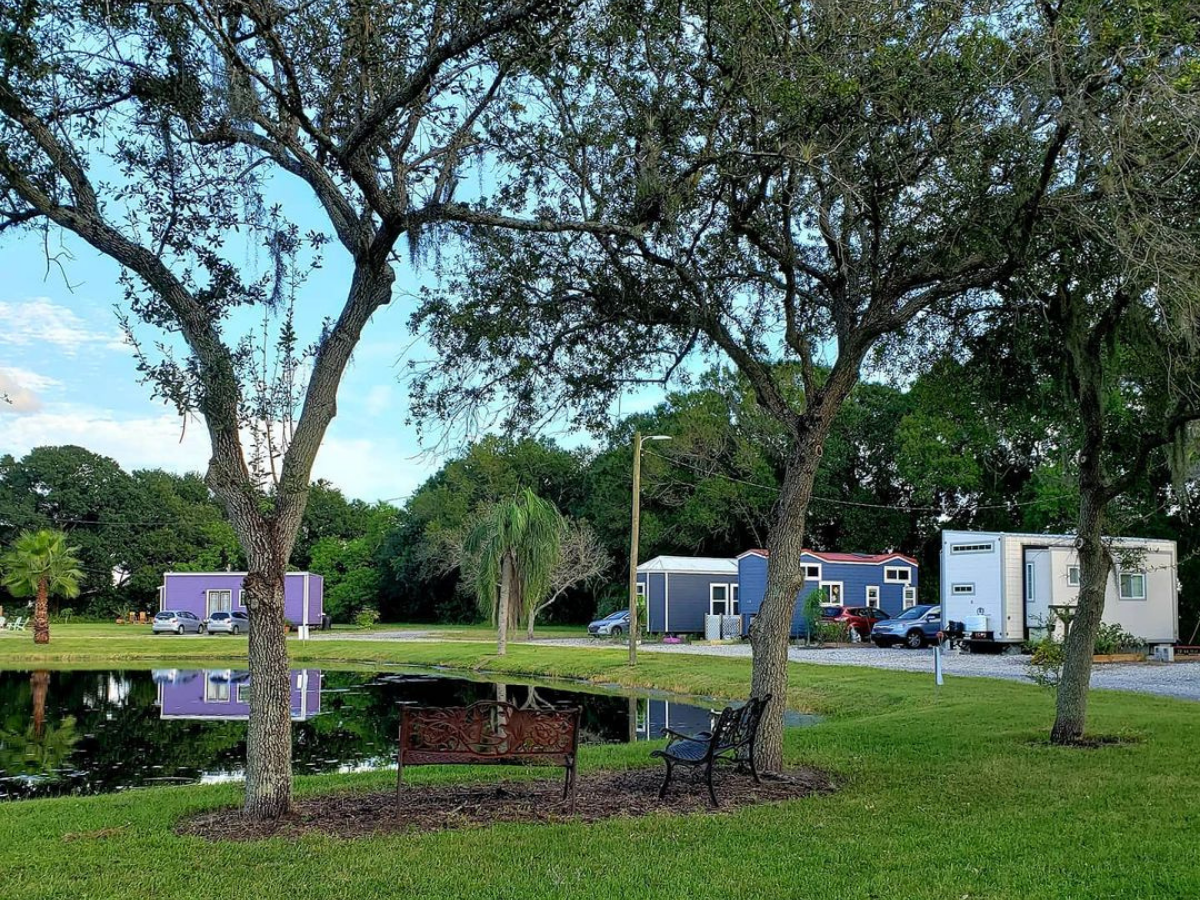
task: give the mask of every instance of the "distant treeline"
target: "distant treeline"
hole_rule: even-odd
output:
[[[336,620],[347,620],[365,606],[376,607],[385,621],[470,621],[479,617],[474,599],[458,589],[458,574],[447,561],[446,546],[485,505],[526,486],[555,503],[564,515],[590,523],[614,561],[608,576],[552,605],[545,620],[576,622],[624,603],[630,504],[632,433],[666,434],[673,440],[645,445],[640,559],[662,554],[732,555],[764,543],[786,443],[740,380],[724,372],[711,372],[688,391],[673,394],[652,412],[628,416],[600,438],[594,450],[566,450],[550,439],[483,438],[446,463],[401,507],[349,499],[327,481],[314,484],[291,564],[326,577],[326,606]],[[939,535],[943,527],[1035,531],[1072,531],[1078,504],[1066,434],[1069,423],[1053,422],[1056,405],[1036,401],[1014,413],[1010,385],[1002,397],[991,397],[965,366],[945,362],[903,390],[876,383],[861,384],[841,414],[823,455],[807,540],[816,549],[868,552],[895,550],[916,556],[922,564],[921,599],[936,599]],[[40,447],[22,458],[0,457],[0,544],[7,544],[22,528],[61,527],[78,548],[87,576],[75,613],[102,616],[153,607],[163,571],[240,569],[245,565],[235,535],[198,474],[177,475],[157,470],[126,472],[114,461],[79,447]],[[1130,498],[1109,530],[1180,541],[1183,639],[1196,624],[1200,583],[1199,543],[1186,522],[1164,465]]]

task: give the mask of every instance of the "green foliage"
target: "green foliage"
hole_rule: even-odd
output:
[[[812,638],[817,625],[822,620],[821,607],[829,602],[828,591],[823,588],[817,588],[808,592],[803,598],[802,618],[805,628],[806,641]]]
[[[545,599],[550,590],[552,573],[560,553],[560,542],[564,524],[557,507],[525,488],[511,498],[497,503],[481,518],[464,542],[464,552],[474,558],[474,577],[471,585],[482,614],[495,620],[499,593],[506,559],[512,571],[510,617],[514,620],[527,618],[528,610]]]
[[[1118,623],[1105,623],[1100,626],[1093,651],[1099,655],[1145,652],[1146,641],[1125,630]]]
[[[849,627],[843,622],[828,620],[819,617],[812,625],[810,634],[813,641],[820,645],[831,643],[849,643],[850,639]]]
[[[0,570],[3,586],[16,598],[35,597],[44,588],[52,598],[78,598],[84,576],[76,556],[78,548],[67,545],[67,536],[59,531],[41,530],[36,532],[24,532],[15,541],[10,551],[0,557]]]
[[[369,628],[377,624],[380,619],[380,614],[377,608],[368,606],[364,606],[355,613],[354,618],[354,623],[361,628]]]

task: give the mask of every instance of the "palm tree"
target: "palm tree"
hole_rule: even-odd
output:
[[[60,531],[42,530],[37,532],[25,532],[19,536],[12,550],[0,560],[0,569],[3,573],[2,584],[16,598],[35,596],[34,621],[34,642],[40,644],[49,643],[48,597],[52,595],[74,599],[79,595],[79,583],[84,576],[75,554],[79,548],[67,547],[66,535]]]
[[[560,557],[563,518],[554,505],[526,489],[510,499],[494,505],[469,534],[464,544],[465,553],[475,558],[473,586],[481,611],[498,625],[498,656],[506,653],[510,618],[535,607],[550,590],[552,573]]]

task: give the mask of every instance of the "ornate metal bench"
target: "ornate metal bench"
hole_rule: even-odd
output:
[[[574,808],[580,708],[522,709],[505,702],[481,701],[466,707],[402,707],[399,731],[397,798],[399,803],[406,765],[502,764],[519,765],[538,761],[563,766],[566,772],[562,799],[569,797]]]
[[[714,808],[720,805],[713,786],[713,771],[718,761],[734,762],[741,768],[747,764],[756,783],[760,783],[754,759],[754,747],[758,726],[764,709],[772,696],[753,698],[740,708],[727,707],[722,711],[712,732],[689,735],[664,728],[662,734],[671,738],[666,748],[652,752],[650,756],[662,758],[666,765],[666,774],[659,793],[660,798],[665,797],[675,766],[680,765],[695,768],[704,767],[709,795]]]

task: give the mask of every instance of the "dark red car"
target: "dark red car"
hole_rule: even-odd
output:
[[[857,633],[858,637],[864,640],[868,638],[876,622],[890,618],[889,614],[880,609],[876,608],[857,606],[830,606],[822,606],[822,618],[827,621],[832,621],[842,623],[849,629]]]

